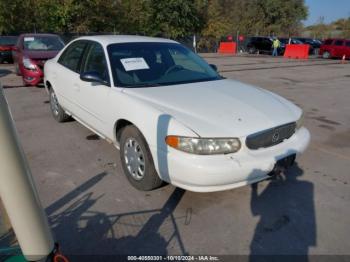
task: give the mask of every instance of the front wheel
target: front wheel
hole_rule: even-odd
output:
[[[63,122],[69,119],[70,116],[66,114],[62,107],[60,105],[57,98],[55,93],[53,89],[51,87],[50,92],[50,107],[52,114],[54,118],[57,122]]]
[[[163,182],[159,177],[155,169],[152,157],[147,143],[145,139],[139,130],[134,126],[131,125],[124,128],[121,135],[120,142],[120,153],[121,161],[124,173],[132,186],[139,190],[145,191],[149,191],[157,188],[161,186]]]

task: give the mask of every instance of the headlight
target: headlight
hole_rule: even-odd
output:
[[[26,69],[30,70],[34,70],[32,71],[36,70],[36,65],[28,58],[23,58],[23,65]]]
[[[239,139],[235,138],[197,138],[174,136],[166,136],[166,144],[172,147],[181,151],[193,154],[203,155],[222,154],[227,154],[236,152],[240,149],[241,145]]]
[[[296,130],[300,129],[303,125],[304,119],[304,113],[303,111],[299,119],[297,120],[296,125]]]

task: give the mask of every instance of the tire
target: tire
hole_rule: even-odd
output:
[[[322,56],[324,59],[328,59],[331,58],[331,54],[327,51],[325,51]]]
[[[51,87],[50,92],[50,106],[51,112],[54,118],[57,122],[63,122],[67,121],[70,117],[71,116],[67,115],[63,109],[59,104],[55,93],[53,89]]]
[[[153,159],[151,154],[147,143],[145,139],[139,130],[133,125],[129,125],[124,128],[121,135],[120,142],[120,154],[123,171],[131,185],[137,189],[143,191],[149,191],[157,188],[161,186],[163,182],[159,177],[155,169]]]
[[[15,66],[15,72],[17,76],[21,76],[21,72],[20,72],[18,63],[16,63]]]
[[[256,54],[257,51],[256,50],[254,47],[251,47],[248,49],[248,53],[251,54]]]

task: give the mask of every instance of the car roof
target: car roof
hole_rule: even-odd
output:
[[[46,34],[42,33],[24,33],[26,34],[21,34],[20,37],[24,37],[39,36],[60,36],[56,34],[52,34],[44,33]]]
[[[53,34],[41,34],[31,33],[27,33],[25,34],[21,34],[20,33],[19,38],[37,36],[45,36],[43,37],[48,36],[58,36],[59,38],[59,35]]]
[[[175,43],[179,43],[177,42],[169,39],[153,37],[142,36],[132,35],[94,35],[92,36],[85,36],[74,39],[74,41],[79,40],[87,40],[96,41],[100,43],[105,46],[109,45],[110,44],[120,43],[141,42],[152,42]]]
[[[331,42],[338,41],[350,41],[348,39],[340,38],[329,38],[324,40],[325,41],[333,41]]]
[[[263,36],[254,36],[251,38],[266,38],[271,39],[271,37]]]

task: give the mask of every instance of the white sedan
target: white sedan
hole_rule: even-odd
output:
[[[277,168],[291,166],[296,156],[305,150],[310,140],[310,134],[302,124],[303,114],[301,109],[285,99],[271,92],[233,80],[223,78],[218,74],[214,65],[208,65],[205,61],[188,49],[173,40],[136,36],[92,36],[75,39],[56,56],[45,64],[45,85],[50,95],[50,104],[53,116],[57,121],[62,122],[72,117],[118,148],[124,173],[133,186],[141,190],[153,190],[165,182],[191,191],[204,192],[225,190],[253,183],[265,179]]]

